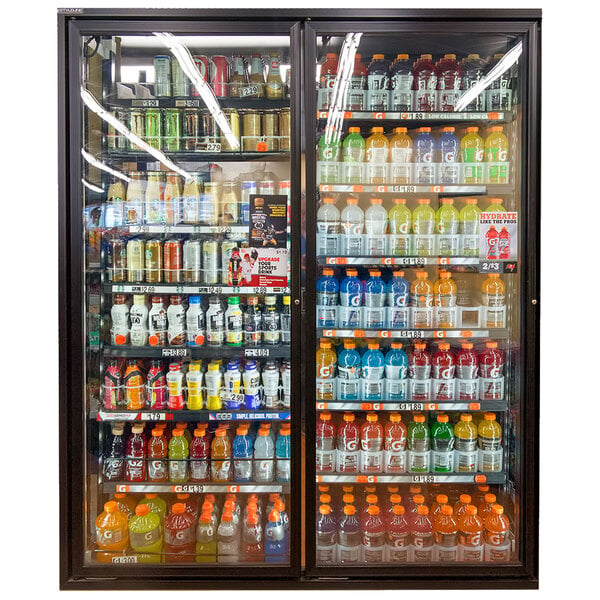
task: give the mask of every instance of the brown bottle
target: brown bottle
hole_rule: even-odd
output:
[[[266,95],[268,99],[283,99],[283,86],[280,71],[280,61],[278,53],[271,53],[266,87]]]
[[[257,94],[253,95],[255,97],[265,97],[264,65],[260,54],[252,54],[251,58],[250,81],[250,85],[257,86]]]
[[[229,93],[230,97],[240,97],[241,93],[241,88],[247,84],[247,75],[243,56],[238,55],[234,55],[231,64],[231,73],[229,81]]]

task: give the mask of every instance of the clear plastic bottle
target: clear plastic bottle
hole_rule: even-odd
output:
[[[346,201],[346,205],[341,214],[341,225],[343,238],[342,243],[342,249],[346,254],[355,256],[362,254],[362,236],[364,229],[364,224],[365,216],[363,211],[358,204],[358,198],[349,197]]]

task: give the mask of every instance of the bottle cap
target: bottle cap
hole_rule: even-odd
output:
[[[393,201],[394,204],[403,205],[407,204],[406,203],[406,199],[404,198],[394,198]]]
[[[450,60],[455,60],[456,58],[456,54],[449,53],[444,55],[444,58]]]
[[[358,204],[358,199],[353,197],[350,197],[346,199],[346,204],[349,205],[354,205]]]
[[[421,127],[417,129],[419,132],[426,133],[431,132],[431,127]]]
[[[424,423],[425,421],[425,416],[421,414],[417,414],[413,416],[413,421],[417,423]]]
[[[118,510],[118,505],[116,501],[109,501],[104,504],[104,511],[108,513],[112,513]]]
[[[345,493],[342,499],[345,504],[353,504],[355,499],[353,494],[349,493]]]
[[[464,199],[465,204],[472,205],[476,205],[477,203],[477,199],[475,198],[468,198]]]
[[[409,55],[407,54],[397,54],[396,60],[407,60],[409,59]]]
[[[146,504],[140,504],[136,506],[135,510],[135,514],[138,516],[144,516],[149,513],[150,510],[148,505]]]
[[[380,271],[376,269],[372,269],[370,270],[369,271],[369,275],[372,277],[378,277],[381,275],[381,271]]]
[[[425,271],[417,271],[416,274],[417,279],[425,279],[428,277],[428,273]]]
[[[426,343],[422,342],[415,342],[414,344],[414,348],[418,350],[425,350],[426,348]]]
[[[360,60],[361,58],[361,54],[357,53],[355,55],[355,60]]]
[[[440,343],[439,345],[439,349],[443,351],[448,351],[450,348],[450,344],[448,343]]]
[[[409,488],[410,493],[413,494],[420,494],[421,492],[421,486],[415,485],[410,485]]]
[[[379,506],[373,505],[372,505],[368,507],[367,511],[369,515],[377,515],[380,513],[380,509]]]
[[[331,500],[331,496],[328,494],[324,493],[319,496],[319,502],[322,504],[329,504]]]
[[[325,276],[333,276],[334,274],[334,270],[329,268],[325,268],[322,270],[322,274]]]
[[[478,132],[479,130],[479,128],[475,126],[470,126],[472,127],[467,127],[466,130],[468,132]]]
[[[497,504],[494,504],[492,507],[492,512],[497,515],[501,515],[504,513],[504,509],[501,505]]]
[[[373,56],[373,60],[384,60],[385,56],[384,54],[374,54]]]
[[[320,420],[325,421],[330,421],[331,419],[331,413],[327,412],[321,412],[319,416]]]
[[[485,493],[489,492],[489,485],[485,484],[486,485],[478,485],[478,491],[481,492],[485,492]]]
[[[355,342],[351,340],[345,339],[344,342],[344,348],[349,349],[354,349],[356,346]]]
[[[393,276],[396,277],[403,277],[405,273],[403,272],[405,271],[398,270],[397,271],[393,271]]]
[[[469,342],[465,342],[467,343],[461,343],[461,348],[466,350],[470,350],[473,348],[473,344]]]
[[[420,198],[416,201],[421,205],[429,205],[430,203],[430,199],[426,198]]]
[[[225,522],[229,522],[233,521],[233,515],[231,511],[227,510],[223,512],[221,519]]]
[[[501,132],[503,131],[503,127],[501,126],[494,126],[489,129],[493,132]]]
[[[227,432],[226,429],[217,429],[215,432],[215,436],[218,437],[222,437],[226,436]],[[260,435],[260,430],[259,433]]]
[[[200,521],[203,523],[210,523],[212,518],[212,516],[210,512],[207,511],[202,513],[200,517]]]
[[[430,60],[432,59],[432,55],[430,54],[422,54],[420,58],[426,60]]]
[[[436,502],[441,505],[449,503],[448,502],[448,496],[444,494],[438,494],[436,497]]]
[[[330,349],[331,347],[331,342],[326,340],[321,340],[320,343],[320,348],[326,349]]]
[[[286,296],[288,295],[284,296],[283,297],[283,305],[285,306],[290,305],[290,300],[291,300],[290,296]]]
[[[446,504],[441,507],[441,513],[444,515],[448,515],[448,516],[453,514],[453,508],[449,505]]]
[[[327,59],[337,59],[337,54],[335,53],[327,53],[326,56]]]
[[[330,197],[326,197],[324,198],[323,199],[323,203],[326,204],[335,204],[335,199]]]
[[[391,413],[389,416],[389,418],[390,422],[394,423],[398,423],[401,422],[402,418],[400,413]]]
[[[396,133],[407,133],[407,128],[405,127],[397,127],[392,130]]]
[[[270,433],[268,429],[261,427],[258,432],[258,435],[262,437],[270,436],[269,435]]]
[[[469,504],[466,508],[465,511],[468,516],[473,516],[477,515],[477,507],[476,507],[473,505]]]
[[[152,296],[151,298],[151,302],[154,303],[161,303],[163,302],[162,297],[158,296]]]
[[[285,510],[285,504],[281,498],[277,499],[274,504],[275,509],[281,513],[282,512]]]
[[[467,58],[470,60],[479,59],[480,57],[480,55],[476,53],[471,53],[473,54],[468,54]]]
[[[455,132],[455,127],[443,127],[443,132],[451,132],[451,133]]]
[[[273,503],[278,499],[280,498],[279,493],[270,493],[268,499],[269,497],[269,502]]]
[[[497,273],[489,273],[488,277],[494,279],[498,278],[501,276]]]
[[[189,499],[190,495],[189,493],[180,493],[176,494],[176,497],[181,500],[185,500]]]
[[[175,429],[174,431],[173,429],[172,435],[175,437],[179,437],[184,435],[184,430],[182,429]]]
[[[182,503],[177,503],[172,505],[172,513],[175,514],[181,514],[185,513],[185,505]]]
[[[253,514],[248,514],[247,521],[246,519],[247,525],[251,526],[259,524],[258,523],[258,517],[256,513],[251,513]]]
[[[471,502],[471,496],[468,494],[461,494],[459,498],[459,499],[461,503],[469,505]]]
[[[331,507],[329,505],[325,504],[319,507],[319,513],[323,515],[329,515],[331,511]],[[272,519],[271,517],[275,511],[272,511],[270,515],[269,516],[269,520],[271,521],[275,521],[278,519]]]
[[[373,493],[366,495],[366,502],[369,504],[376,504],[378,501],[378,496]]]
[[[374,413],[368,413],[366,416],[366,420],[369,422],[377,422],[378,420],[378,415]]]
[[[395,493],[393,494],[391,494],[389,499],[392,504],[400,504],[402,499],[400,495]]]
[[[353,413],[351,413],[346,412],[343,416],[343,420],[346,422],[353,422],[355,419],[355,417]]]
[[[485,502],[494,504],[496,501],[496,495],[491,493],[487,493],[489,494],[485,494],[484,499]]]
[[[383,133],[383,127],[372,127],[371,130],[372,133]]]
[[[496,420],[496,416],[495,413],[490,412],[486,412],[485,414],[484,412],[484,420],[489,421],[494,421]]]
[[[350,268],[346,270],[346,275],[352,277],[353,277],[357,276],[358,272],[357,269],[353,268]]]
[[[348,131],[350,132],[348,133],[360,133],[360,127],[349,127]]]
[[[454,199],[452,198],[445,197],[441,199],[441,204],[448,205],[453,205],[454,203]]]
[[[402,349],[403,345],[401,342],[392,342],[391,344],[391,348],[394,349]]]
[[[153,428],[151,433],[152,437],[159,437],[163,435],[163,431],[162,430],[157,428]]]
[[[438,414],[437,417],[437,421],[441,423],[447,423],[449,419],[447,414]]]
[[[486,342],[486,348],[494,349],[498,347],[498,343],[494,341],[490,341]]]
[[[405,507],[399,504],[395,504],[392,508],[392,511],[394,514],[399,516],[404,515],[405,511]]]
[[[420,515],[426,515],[429,513],[429,509],[427,506],[421,505],[417,507],[417,514]]]
[[[379,348],[379,343],[377,342],[369,342],[367,345],[369,350],[378,350]]]
[[[370,203],[373,205],[381,205],[382,203],[382,199],[380,198],[371,198]]]
[[[464,413],[460,415],[460,420],[465,422],[469,422],[472,421],[472,415],[467,413]]]
[[[356,507],[351,504],[347,504],[343,507],[343,511],[345,515],[354,515],[356,511]]]

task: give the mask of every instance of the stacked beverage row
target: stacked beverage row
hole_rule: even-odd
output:
[[[167,370],[162,360],[152,360],[147,370],[136,360],[123,360],[111,359],[107,365],[101,390],[101,405],[107,410],[170,410],[177,411],[220,410],[224,409],[230,411],[268,409],[290,409],[291,387],[291,366],[289,360],[260,362],[249,359],[223,361],[218,359],[207,361],[192,361],[188,364],[177,362],[170,363]]]
[[[356,424],[357,416],[350,412],[344,412],[341,418],[328,412],[320,412],[316,430],[316,468],[318,473],[362,474],[475,473],[479,472],[486,473],[501,472],[503,459],[503,431],[494,413],[458,413],[414,414],[408,425],[403,424],[401,413],[389,413],[386,425],[381,424],[378,413],[367,413],[362,425]]]
[[[132,294],[133,304],[127,295],[116,292],[111,310],[110,340],[113,346],[146,346],[163,347],[167,345],[177,347],[189,346],[196,347],[205,345],[215,347],[224,346],[237,347],[276,346],[290,343],[291,329],[290,296],[283,296],[279,306],[277,295],[266,295],[261,309],[258,296],[249,295],[242,306],[239,296],[228,296],[224,307],[221,297],[215,295],[209,296],[191,295],[187,297],[179,295],[168,295],[169,303],[165,308],[166,297],[152,294],[150,311],[144,294]]]
[[[234,431],[230,423],[223,422],[210,429],[208,423],[198,423],[192,433],[187,423],[178,423],[171,428],[165,423],[154,423],[150,426],[140,421],[132,425],[128,437],[123,423],[115,423],[106,439],[103,452],[102,469],[104,481],[194,483],[226,483],[232,481],[242,483],[266,483],[275,482],[286,483],[290,481],[290,464],[291,434],[289,422],[274,423],[266,422],[260,424],[240,421]]]
[[[116,493],[104,506],[104,510],[96,519],[95,541],[96,545],[96,561],[100,563],[190,563],[287,562],[289,553],[289,521],[285,497],[273,493],[266,497],[255,494],[177,494],[173,497],[148,493],[141,498],[134,494]]]

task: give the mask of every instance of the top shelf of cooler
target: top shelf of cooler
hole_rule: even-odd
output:
[[[117,106],[129,108],[207,108],[201,98],[162,98],[140,99],[120,99],[110,96],[104,102],[109,106]],[[222,109],[232,108],[241,110],[245,109],[260,110],[272,110],[290,107],[290,100],[286,99],[248,98],[218,98],[217,100]]]
[[[499,123],[511,122],[514,118],[514,111],[509,110],[500,112],[399,112],[377,111],[347,111],[343,113],[343,119],[350,121],[391,121],[425,123],[443,123],[466,122],[474,121],[481,122],[492,122]],[[317,111],[317,120],[325,120],[329,118],[329,111]]]

